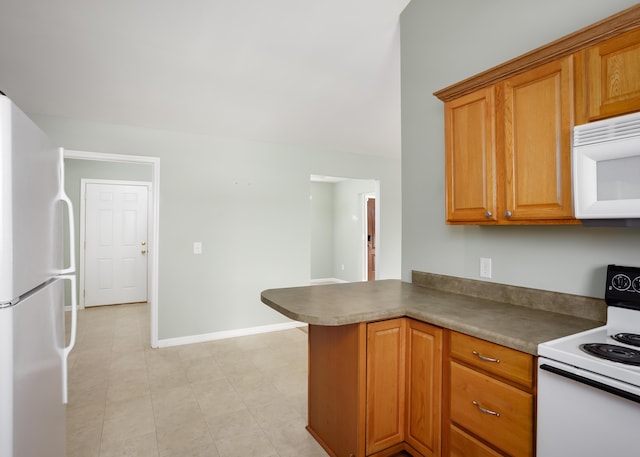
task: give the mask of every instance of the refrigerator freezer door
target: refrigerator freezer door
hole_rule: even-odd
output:
[[[42,131],[5,96],[0,95],[0,306],[15,300],[21,295],[33,289],[61,271],[63,261],[61,252],[63,204],[58,200],[62,184],[61,155]]]
[[[65,342],[63,301],[64,297],[64,280],[55,280],[24,297],[14,306],[0,310],[0,330],[10,329],[11,339],[0,333],[0,402],[2,406],[0,436],[0,455],[13,457],[34,456],[64,457],[66,444],[66,411],[63,402],[63,355]],[[12,374],[11,379],[6,379],[8,374]]]

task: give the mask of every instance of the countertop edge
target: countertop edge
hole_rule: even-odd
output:
[[[396,280],[379,280],[367,282],[319,285],[264,290],[261,294],[261,301],[276,311],[293,320],[321,326],[339,326],[402,317],[407,317],[479,338],[533,355],[537,355],[537,344],[603,325],[603,321],[574,316],[543,309],[517,305],[471,295],[459,294]]]

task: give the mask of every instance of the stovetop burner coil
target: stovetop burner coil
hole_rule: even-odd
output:
[[[629,365],[640,366],[640,351],[634,349],[616,345],[599,343],[590,343],[586,344],[582,344],[579,346],[582,351],[600,358],[612,361]]]
[[[610,336],[618,342],[634,346],[640,347],[640,334],[628,333],[620,333]]]

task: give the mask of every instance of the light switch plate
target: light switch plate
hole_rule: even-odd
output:
[[[196,254],[202,254],[202,243],[200,242],[194,242],[193,245],[193,253]]]

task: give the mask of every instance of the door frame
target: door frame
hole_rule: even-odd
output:
[[[85,260],[86,249],[84,248],[86,240],[86,189],[87,185],[96,184],[136,186],[146,187],[147,191],[147,239],[149,236],[149,222],[152,217],[152,209],[150,204],[152,191],[152,183],[147,181],[135,181],[81,178],[80,220],[79,235],[79,246],[81,254],[79,257],[79,277],[80,291],[85,291],[85,285],[86,269]],[[86,306],[86,298],[84,293],[80,293],[78,299],[79,308],[84,309]],[[149,262],[147,257],[147,299],[149,295],[149,290],[148,286],[150,270]]]
[[[143,156],[92,152],[73,150],[64,150],[64,159],[73,159],[123,163],[147,164],[152,166],[151,190],[148,203],[149,212],[148,223],[148,272],[147,295],[150,311],[150,344],[152,348],[158,348],[158,317],[159,251],[159,200],[160,178],[160,158]]]
[[[368,228],[368,220],[367,201],[370,199],[375,199],[375,218],[374,222],[375,230],[375,241],[376,251],[378,250],[379,238],[379,200],[378,181],[374,179],[375,185],[375,191],[360,194],[361,198],[360,205],[362,212],[361,218],[362,222],[361,226],[362,232],[362,281],[368,281],[368,248],[367,244]],[[378,259],[376,255],[376,271],[374,279],[378,279]]]

